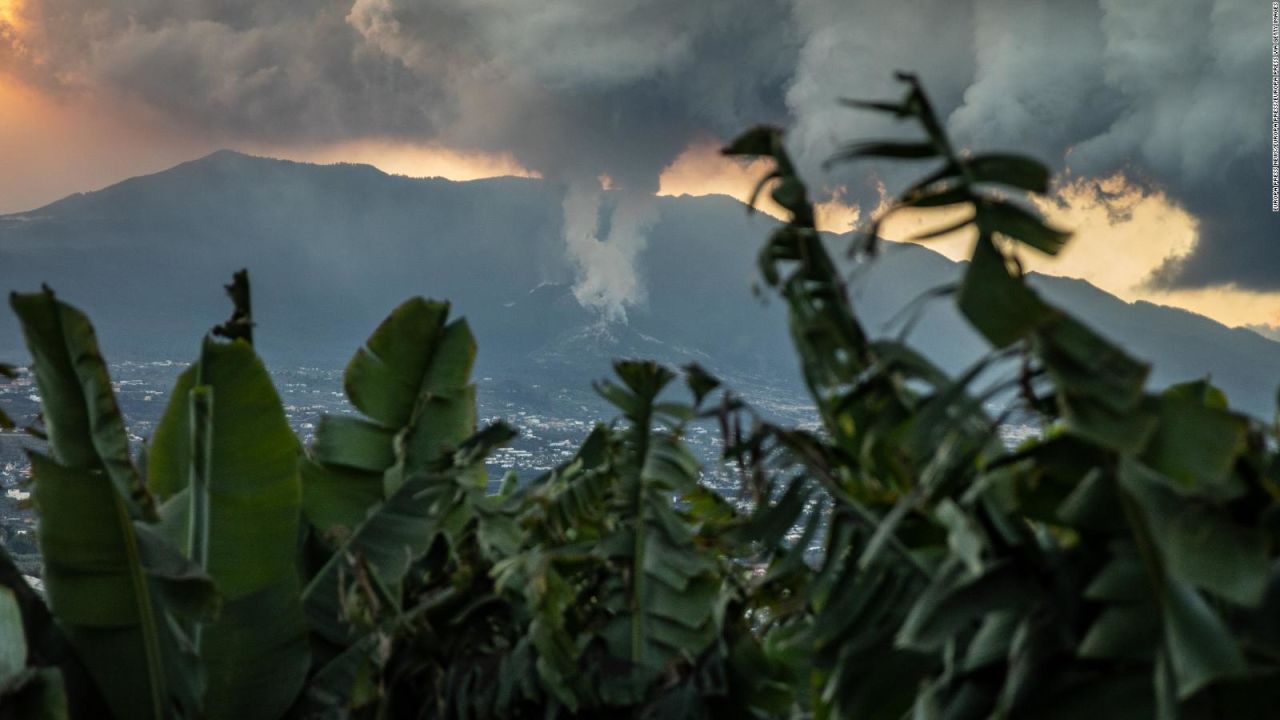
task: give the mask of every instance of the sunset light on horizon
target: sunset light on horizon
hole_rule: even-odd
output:
[[[548,173],[518,158],[529,150],[484,148],[486,125],[462,127],[454,134],[462,143],[343,130],[349,138],[248,138],[231,126],[218,127],[144,97],[146,89],[121,89],[43,45],[53,41],[47,23],[57,6],[23,0],[0,1],[0,151],[6,160],[0,172],[0,212],[28,211],[73,193],[95,190],[136,175],[156,172],[224,147],[269,157],[325,164],[339,162],[367,163],[391,174],[464,180],[498,176],[548,177]],[[1061,174],[1054,201],[1042,206],[1052,220],[1076,232],[1076,240],[1060,258],[1024,254],[1028,270],[1084,279],[1128,301],[1142,300],[1181,307],[1231,325],[1276,326],[1280,319],[1280,291],[1228,282],[1204,283],[1198,287],[1156,286],[1149,281],[1158,269],[1194,255],[1200,242],[1201,224],[1181,200],[1158,181],[1134,182],[1118,171],[1093,176]],[[725,138],[704,132],[693,137],[657,174],[657,194],[670,196],[724,194],[745,202],[768,166],[763,160],[748,165],[723,158],[718,151]],[[820,227],[835,232],[847,232],[869,217],[872,202],[846,192],[842,180],[829,189],[816,186]],[[930,222],[928,212],[906,212],[884,227],[888,239],[903,240]],[[955,260],[968,257],[965,240],[943,239],[927,245]],[[780,212],[765,191],[759,199],[760,210],[778,218]],[[346,24],[373,38],[376,26],[361,25],[354,10]],[[463,107],[482,108],[493,99],[480,95],[463,98]],[[105,35],[91,47],[104,54],[113,40]],[[1089,156],[1090,143],[1078,143],[1080,156]],[[401,60],[412,66],[415,55]]]

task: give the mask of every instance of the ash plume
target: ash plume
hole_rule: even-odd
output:
[[[653,0],[548,0],[530,4],[499,0],[320,0],[302,3],[283,0],[22,0],[22,23],[0,29],[0,71],[54,94],[113,93],[135,99],[193,128],[235,142],[321,142],[376,138],[439,144],[458,150],[509,153],[527,168],[566,188],[564,232],[581,302],[619,320],[645,296],[635,266],[652,220],[651,195],[662,170],[695,139],[711,134],[726,139],[758,121],[788,124],[791,148],[817,186],[844,187],[865,209],[879,199],[870,176],[893,185],[906,176],[893,167],[860,166],[823,174],[819,165],[842,141],[907,132],[886,119],[852,112],[836,104],[837,97],[895,97],[894,69],[918,72],[961,145],[1027,152],[1051,162],[1063,176],[1103,177],[1121,170],[1138,182],[1158,186],[1197,217],[1201,234],[1195,250],[1153,274],[1151,283],[1167,287],[1230,285],[1280,290],[1280,216],[1269,212],[1269,8],[1251,0],[1101,0],[1067,3],[1050,0],[922,0],[911,3],[833,0]],[[603,174],[611,178],[619,200],[609,204],[592,184]],[[598,238],[602,206],[611,229]]]

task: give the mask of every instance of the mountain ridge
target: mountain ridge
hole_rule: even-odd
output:
[[[44,281],[92,314],[109,357],[187,356],[204,330],[226,314],[220,286],[234,270],[247,266],[252,274],[263,355],[280,362],[342,363],[394,304],[416,293],[450,301],[476,328],[483,372],[549,373],[584,383],[609,371],[602,344],[591,345],[586,327],[600,320],[572,300],[573,265],[566,258],[561,235],[562,187],[544,179],[508,177],[458,181],[393,175],[360,163],[315,164],[221,150],[163,171],[128,179],[96,191],[75,194],[30,211],[0,215],[0,286],[29,291]],[[780,302],[762,303],[752,294],[756,250],[775,221],[726,196],[656,197],[657,216],[636,266],[648,293],[645,303],[632,309],[619,352],[645,352],[670,362],[697,360],[729,375],[800,388]],[[1127,303],[1081,280],[1034,274],[1034,286],[1155,365],[1156,385],[1211,375],[1235,401],[1262,417],[1274,411],[1274,378],[1280,379],[1280,345],[1249,329],[1230,328],[1185,310],[1145,302]],[[962,266],[925,247],[889,245],[884,257],[858,275],[852,289],[855,302],[873,332],[922,291],[955,280]],[[927,354],[954,372],[985,350],[947,301],[931,303],[910,338]],[[0,314],[0,349],[18,345],[17,326],[9,313]]]

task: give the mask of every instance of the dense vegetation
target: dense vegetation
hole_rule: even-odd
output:
[[[933,161],[939,167],[904,192],[893,208],[967,206],[978,243],[960,286],[942,289],[995,350],[955,379],[900,342],[871,339],[859,321],[777,129],[758,127],[736,140],[725,153],[772,159],[771,196],[791,214],[759,254],[762,279],[781,297],[822,428],[812,431],[769,424],[696,366],[678,375],[651,362],[618,362],[615,380],[596,384],[620,418],[591,432],[573,459],[527,485],[488,478],[483,459],[514,432],[501,423],[476,430],[472,333],[443,303],[412,299],[394,311],[349,362],[344,389],[358,415],[326,416],[305,451],[293,435],[253,343],[247,277],[229,286],[236,314],[206,337],[144,452],[133,455],[90,323],[48,290],[11,297],[34,360],[48,450],[31,455],[46,595],[41,598],[0,555],[0,718],[493,717],[1136,718],[1265,717],[1280,700],[1280,575],[1276,573],[1280,486],[1275,429],[1229,411],[1222,394],[1203,381],[1145,393],[1146,367],[1027,288],[1014,256],[1017,244],[1055,254],[1068,236],[1045,225],[1017,196],[1047,191],[1046,168],[1020,155],[957,153],[913,77],[901,102],[850,103],[920,124],[922,140],[852,144],[836,161],[878,158]],[[742,477],[740,493],[728,498],[707,486],[681,437],[693,422],[717,422],[725,438],[725,463]],[[990,398],[1039,419],[1040,436],[1008,449],[986,407]],[[871,261],[877,247],[874,223],[851,250]]]

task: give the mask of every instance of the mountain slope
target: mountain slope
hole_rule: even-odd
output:
[[[738,381],[799,389],[780,304],[761,302],[751,294],[756,252],[773,222],[727,197],[658,198],[658,216],[638,264],[647,300],[629,313],[628,325],[604,325],[571,297],[572,266],[565,258],[561,236],[562,188],[543,180],[504,178],[468,182],[398,177],[361,165],[318,166],[221,152],[153,175],[134,178],[94,193],[76,195],[31,212],[0,216],[0,288],[31,289],[43,281],[93,314],[109,357],[120,359],[186,358],[204,330],[227,313],[220,287],[235,269],[247,266],[253,275],[260,348],[272,363],[334,367],[343,362],[388,310],[410,294],[447,298],[470,320],[480,342],[479,372],[518,378],[547,377],[582,386],[605,371],[613,356],[640,355],[671,362],[698,361]],[[1156,365],[1159,384],[1210,375],[1244,408],[1269,417],[1280,372],[1280,345],[1247,330],[1233,330],[1181,310],[1121,301],[1081,281],[1037,276],[1034,282],[1047,294]],[[855,303],[873,331],[879,331],[899,309],[926,289],[956,280],[960,266],[924,248],[902,245],[855,275]],[[953,370],[974,359],[984,347],[945,300],[930,302],[910,338],[942,365]],[[17,359],[19,339],[12,315],[0,312],[0,358]]]
[[[1276,408],[1276,390],[1280,383],[1280,344],[1247,329],[1227,327],[1208,318],[1180,309],[1143,302],[1128,303],[1082,280],[1033,274],[1029,280],[1048,300],[1071,311],[1107,337],[1154,364],[1151,382],[1156,387],[1208,376],[1229,395],[1232,404],[1263,418],[1272,418]],[[924,290],[959,281],[961,266],[921,246],[895,246],[866,271],[857,275],[853,287],[860,311],[882,323]],[[965,323],[949,298],[932,301],[910,336],[913,343],[953,371],[978,357],[986,345]]]

